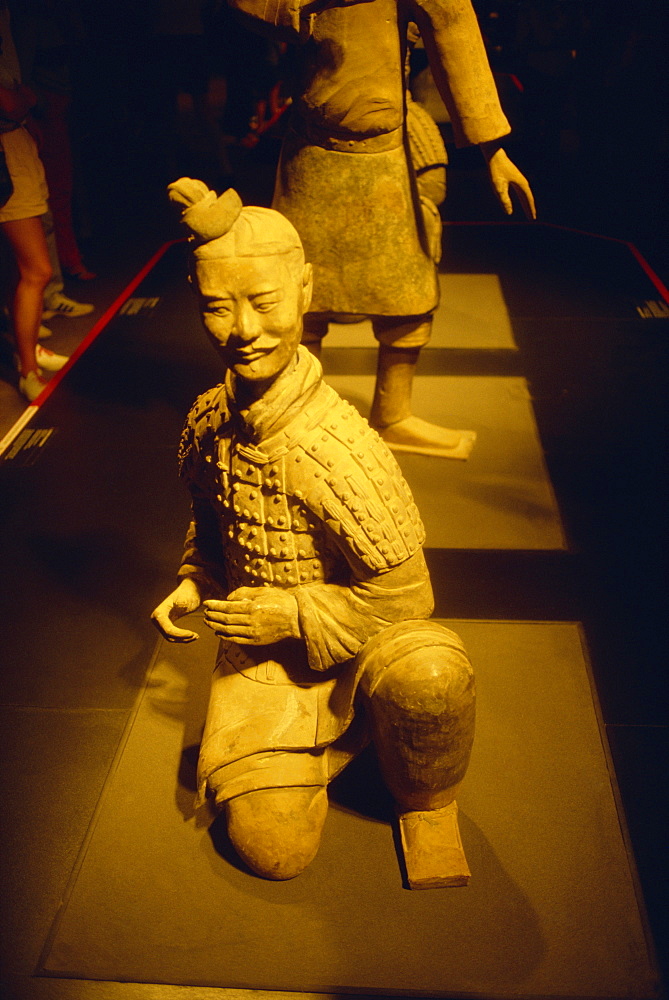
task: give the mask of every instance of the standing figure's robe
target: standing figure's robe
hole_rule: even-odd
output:
[[[288,217],[300,234],[306,257],[314,266],[314,293],[310,313],[382,316],[420,316],[431,313],[439,303],[435,262],[439,259],[441,226],[438,211],[417,193],[407,137],[404,74],[408,22],[418,23],[436,83],[448,108],[457,145],[476,144],[500,138],[511,130],[501,108],[471,0],[375,0],[333,5],[312,14],[297,0],[229,0],[232,6],[299,43],[301,76],[279,165],[272,207]]]

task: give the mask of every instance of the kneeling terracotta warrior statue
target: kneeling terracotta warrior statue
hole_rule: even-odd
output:
[[[385,780],[397,803],[409,881],[413,887],[466,884],[469,873],[458,834],[455,795],[467,768],[474,728],[473,672],[458,636],[429,619],[434,601],[422,550],[424,530],[410,492],[390,451],[366,421],[323,382],[320,364],[300,343],[303,315],[309,305],[313,277],[294,226],[274,210],[243,206],[232,189],[218,198],[201,182],[183,178],[169,189],[193,235],[194,274],[204,326],[213,345],[228,366],[225,381],[198,398],[188,417],[180,448],[181,472],[192,494],[192,515],[177,587],[153,613],[154,621],[166,639],[185,643],[198,637],[173,622],[203,605],[205,620],[221,640],[199,760],[199,788],[226,812],[230,840],[252,871],[271,879],[288,879],[303,871],[317,851],[327,811],[327,784],[372,737]]]

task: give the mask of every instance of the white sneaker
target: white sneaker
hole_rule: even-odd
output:
[[[37,344],[35,349],[36,361],[39,367],[44,370],[52,372],[60,371],[69,361],[69,357],[64,355],[58,354]]]
[[[52,331],[48,328],[42,324],[40,324],[38,334],[38,339],[43,340],[48,338],[52,336]]]
[[[31,371],[25,376],[19,376],[19,390],[23,396],[27,398],[29,402],[33,402],[41,393],[48,383],[43,379],[35,371]]]
[[[44,304],[43,318],[48,319],[57,314],[65,315],[72,318],[79,317],[89,314],[94,311],[95,307],[93,304],[80,303],[70,298],[61,292],[58,291],[53,293]]]

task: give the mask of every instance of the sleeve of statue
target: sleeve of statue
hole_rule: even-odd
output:
[[[435,82],[450,115],[456,144],[462,146],[490,141],[501,138],[512,130],[502,110],[477,19],[470,0],[410,0],[412,15],[419,27]]]
[[[179,580],[188,577],[198,581],[202,593],[212,597],[224,597],[227,593],[223,552],[217,524],[213,510],[209,503],[203,503],[194,497],[192,505],[193,514],[185,539],[182,559],[177,575]]]
[[[406,620],[428,618],[433,611],[433,595],[423,553],[420,549],[402,564],[379,574],[361,573],[357,578],[353,577],[349,586],[329,584],[314,584],[297,588],[294,592],[297,601],[301,633],[304,637],[310,668],[323,671],[352,658],[369,639],[390,625]]]
[[[211,502],[212,496],[217,491],[214,479],[216,465],[213,460],[214,436],[214,427],[220,425],[220,408],[216,405],[220,386],[198,397],[189,414],[180,439],[178,458],[180,474],[191,494],[191,520],[187,531],[178,578],[190,577],[198,580],[204,592],[213,595],[225,594],[227,590],[225,580],[225,563],[217,516]]]
[[[303,502],[328,535],[330,546],[338,550],[347,565],[347,579],[305,585],[295,589],[300,625],[312,669],[324,670],[353,657],[368,639],[387,626],[407,619],[428,617],[432,610],[432,592],[422,550],[426,534],[412,494],[391,451],[357,411],[323,383],[320,391],[321,419],[308,414],[285,461],[288,490]]]

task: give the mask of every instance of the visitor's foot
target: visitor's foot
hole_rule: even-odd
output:
[[[52,372],[60,371],[66,365],[69,360],[68,356],[62,355],[45,348],[38,344],[35,350],[37,364],[41,369]]]
[[[31,371],[25,376],[19,376],[19,391],[29,402],[33,402],[41,393],[45,389],[47,382],[38,375],[37,371]]]
[[[402,420],[377,430],[390,449],[397,452],[407,452],[463,460],[469,457],[476,439],[476,432],[468,430],[454,430],[441,427],[411,415]]]
[[[400,833],[409,887],[414,889],[466,886],[471,876],[464,852],[457,821],[458,807],[454,801],[441,809],[405,812],[399,816]]]
[[[95,305],[88,303],[80,303],[70,298],[61,292],[54,292],[44,303],[43,319],[48,319],[56,315],[63,315],[73,318],[81,317],[89,314],[94,311]]]

